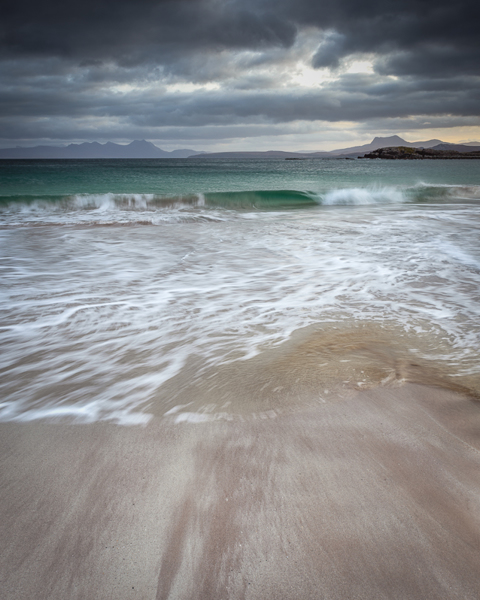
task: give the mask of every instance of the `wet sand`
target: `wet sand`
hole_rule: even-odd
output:
[[[417,599],[477,599],[480,586],[480,404],[475,400],[447,389],[409,383],[399,387],[378,387],[308,403],[292,412],[267,413],[196,423],[175,423],[173,418],[155,418],[145,427],[122,427],[105,424],[77,425],[37,423],[0,423],[0,525],[1,529],[0,594],[6,600],[32,598],[36,600],[211,599]]]

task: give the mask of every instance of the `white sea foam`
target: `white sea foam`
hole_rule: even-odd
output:
[[[352,205],[356,206],[373,204],[402,203],[408,200],[401,189],[393,187],[370,188],[366,188],[349,188],[335,189],[328,192],[322,197],[322,204],[327,205]]]
[[[215,420],[215,416],[202,413],[182,412],[176,416],[174,420],[176,424],[185,422],[188,423],[200,423]]]
[[[224,216],[221,221],[167,222],[157,228],[124,227],[98,228],[13,228],[0,230],[0,270],[3,286],[0,292],[2,352],[0,362],[2,370],[0,420],[21,420],[67,417],[82,421],[109,420],[124,424],[146,421],[165,384],[195,362],[192,382],[219,364],[253,356],[265,348],[285,341],[295,329],[312,324],[348,321],[359,323],[371,322],[415,332],[435,342],[421,355],[448,362],[461,374],[479,372],[478,355],[471,350],[480,347],[480,324],[478,228],[480,221],[475,205],[448,208],[403,204],[360,206],[355,212],[333,207],[327,211],[257,212],[255,220]],[[177,412],[174,399],[155,412],[168,412],[177,420],[181,414],[204,415],[196,410]]]
[[[196,194],[188,196],[166,197],[153,194],[128,194],[107,193],[103,194],[77,194],[66,196],[42,198],[18,199],[0,205],[0,224],[9,226],[34,224],[59,225],[134,224],[138,222],[156,224],[197,220],[222,219],[215,211],[209,211],[209,214],[198,214],[194,209],[205,207],[205,198],[203,194]]]
[[[448,241],[443,240],[439,240],[438,247],[440,252],[464,265],[472,267],[480,271],[480,252],[478,252],[479,258],[474,256],[470,253],[465,252],[461,247]]]
[[[298,208],[311,209],[320,206],[356,206],[400,204],[415,202],[439,202],[464,200],[475,201],[480,198],[480,186],[455,186],[431,184],[421,182],[409,187],[372,185],[363,187],[340,187],[322,191],[269,190],[213,193],[207,194],[199,193],[175,196],[123,193],[75,194],[66,196],[18,198],[9,201],[0,198],[0,225],[7,226],[32,225],[86,225],[143,224],[160,225],[177,222],[222,221],[228,219],[246,218],[259,211],[282,212]]]

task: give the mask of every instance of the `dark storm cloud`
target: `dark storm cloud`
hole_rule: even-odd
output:
[[[45,117],[118,118],[143,127],[195,127],[257,122],[286,123],[297,120],[316,121],[361,121],[381,117],[393,117],[433,114],[464,116],[474,116],[480,114],[480,81],[461,78],[444,81],[437,80],[424,85],[414,80],[408,83],[401,81],[379,82],[374,75],[343,75],[325,89],[299,90],[294,89],[274,90],[217,90],[159,95],[156,91],[116,95],[105,91],[92,94],[88,88],[75,87],[71,90],[62,88],[60,79],[57,85],[37,93],[25,94],[25,90],[5,92],[1,111],[4,119],[19,116],[34,118],[38,115]]]
[[[256,48],[274,45],[288,46],[293,43],[296,31],[295,24],[276,13],[274,2],[243,0],[222,1],[214,0],[118,0],[114,2],[97,0],[84,0],[80,3],[69,3],[62,0],[22,0],[9,3],[4,11],[1,28],[1,51],[6,56],[59,56],[80,60],[84,66],[103,60],[113,60],[123,64],[135,64],[154,61],[164,63],[194,50],[231,48]]]
[[[450,1],[414,0],[221,0],[86,0],[81,3],[68,3],[63,0],[3,1],[0,10],[0,138],[16,139],[46,138],[49,130],[53,139],[95,139],[101,130],[112,139],[142,132],[170,128],[243,127],[289,124],[295,121],[366,122],[409,119],[419,123],[424,115],[439,119],[476,119],[480,113],[479,79],[480,57],[477,28],[480,15],[479,4],[470,0]],[[337,70],[337,77],[319,87],[299,88],[288,77],[300,61],[319,69]],[[342,73],[347,60],[371,58],[376,73],[360,75]],[[214,89],[172,91],[168,86],[177,83],[214,84]]]
[[[87,66],[103,60],[114,60],[124,65],[155,61],[166,65],[195,50],[254,49],[275,46],[291,47],[299,27],[316,27],[328,33],[312,59],[316,67],[337,66],[343,57],[356,53],[392,53],[392,60],[383,66],[394,72],[397,67],[402,73],[419,70],[417,59],[424,57],[422,73],[441,70],[447,60],[459,69],[478,73],[479,65],[478,23],[480,19],[480,4],[471,0],[435,0],[362,0],[189,0],[117,0],[113,3],[97,0],[69,3],[62,0],[21,0],[3,3],[0,40],[1,53],[5,56],[59,56],[78,60]]]
[[[357,2],[353,0],[344,0],[338,3],[327,3],[331,9],[327,15],[322,11],[323,2],[319,7],[312,3],[301,3],[306,10],[300,13],[304,18],[334,32],[319,47],[313,60],[316,66],[337,66],[340,59],[355,53],[380,53],[388,56],[383,65],[384,70],[390,74],[421,74],[427,76],[441,75],[447,65],[454,65],[457,73],[480,73],[480,63],[471,58],[479,56],[478,25],[480,14],[480,4],[471,0],[462,0],[455,2],[423,0],[405,1],[400,2],[396,0]]]
[[[210,124],[224,124],[256,121],[279,123],[293,121],[299,119],[311,121],[362,121],[374,118],[422,115],[431,113],[467,116],[479,114],[480,84],[473,93],[458,92],[456,88],[449,93],[443,90],[441,96],[435,91],[424,91],[413,85],[407,89],[403,84],[371,85],[364,84],[361,88],[353,83],[344,82],[332,87],[326,93],[320,90],[298,93],[294,90],[279,94],[275,92],[251,92],[244,94],[230,94],[206,93],[196,96],[186,95],[164,103],[160,102],[149,111],[136,110],[132,113],[133,107],[117,107],[116,115],[129,115],[132,122],[154,126],[173,124],[181,126],[196,126]]]

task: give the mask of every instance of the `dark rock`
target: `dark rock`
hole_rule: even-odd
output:
[[[442,150],[431,148],[416,148],[400,146],[398,147],[389,147],[381,148],[366,154],[361,158],[399,160],[412,160],[435,159],[480,159],[480,151],[464,152],[460,152],[450,149],[446,150]]]

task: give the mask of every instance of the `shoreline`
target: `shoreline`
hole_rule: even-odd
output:
[[[299,410],[266,418],[174,424],[169,419],[155,419],[144,427],[122,427],[106,424],[75,425],[39,423],[0,423],[2,556],[0,562],[3,597],[7,600],[26,597],[49,600],[115,598],[175,599],[270,598],[415,598],[475,599],[478,593],[480,546],[480,404],[475,400],[445,389],[409,383],[395,388],[373,388],[324,403],[306,403]]]

